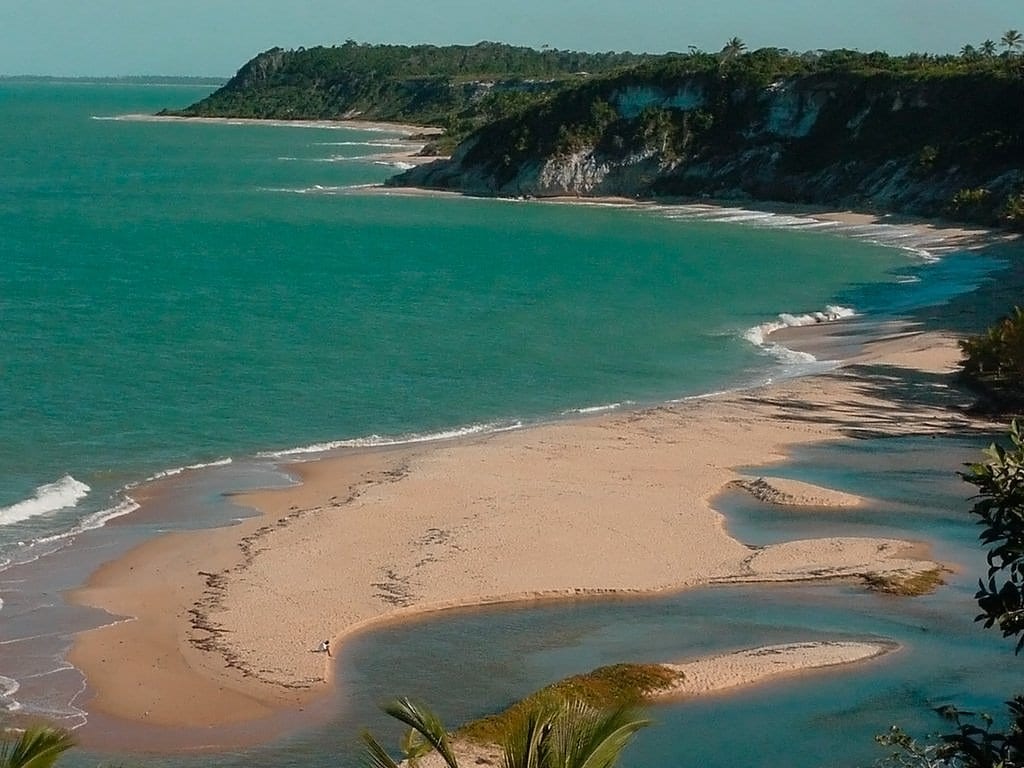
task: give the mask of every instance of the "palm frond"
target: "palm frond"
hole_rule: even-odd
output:
[[[617,761],[622,751],[638,730],[649,725],[650,721],[644,718],[632,707],[624,706],[609,710],[595,709],[580,700],[566,702],[561,712],[555,717],[547,744],[548,750],[546,768],[611,768]]]
[[[439,717],[427,707],[412,701],[406,697],[402,697],[384,706],[383,711],[392,717],[416,730],[441,756],[450,768],[459,768],[457,760],[450,746],[445,728]]]
[[[408,764],[410,768],[416,768],[420,759],[432,751],[433,747],[430,743],[424,740],[421,734],[413,728],[409,728],[403,737],[400,741],[399,746],[405,760]]]
[[[398,762],[397,764],[387,751],[368,731],[364,731],[361,735],[362,741],[367,745],[367,751],[368,761],[370,768],[399,768]]]
[[[0,751],[0,768],[50,768],[61,754],[71,748],[75,743],[69,731],[48,726],[34,726],[25,730],[16,741],[5,743]]]
[[[543,764],[542,748],[545,739],[551,728],[552,719],[556,716],[558,710],[553,706],[538,705],[521,712],[512,721],[502,741],[503,755],[504,759],[503,768],[540,768]]]

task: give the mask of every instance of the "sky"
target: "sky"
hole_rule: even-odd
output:
[[[1007,29],[1024,29],[1024,0],[649,0],[223,0],[0,0],[0,74],[78,76],[159,75],[230,76],[253,55],[268,48],[341,44],[347,39],[370,43],[470,44],[484,40],[589,51],[686,51],[690,45],[716,52],[732,36],[739,36],[750,49],[772,46],[800,51],[823,48],[945,53],[958,51],[964,43],[978,44],[987,38],[997,41]]]

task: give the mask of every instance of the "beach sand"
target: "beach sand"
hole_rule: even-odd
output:
[[[302,485],[244,495],[238,500],[263,512],[230,528],[168,535],[148,542],[100,569],[71,600],[135,619],[81,634],[68,658],[87,675],[90,695],[84,706],[109,718],[170,728],[204,728],[249,723],[308,706],[330,689],[333,663],[314,648],[328,636],[337,654],[347,636],[381,622],[446,607],[597,594],[647,594],[711,583],[788,581],[912,573],[937,568],[920,542],[837,537],[750,548],[730,536],[709,501],[739,475],[733,468],[782,461],[794,446],[844,437],[937,433],[992,428],[964,414],[969,397],[950,384],[960,354],[954,338],[901,325],[862,345],[858,356],[832,372],[750,390],[446,442],[357,451],[290,466]],[[734,687],[762,676],[757,659],[740,670],[712,662],[700,674],[708,689]],[[855,504],[848,495],[803,484],[782,491],[818,506]],[[813,340],[817,327],[786,330],[788,344]],[[251,740],[267,735],[254,726]]]
[[[669,671],[680,673],[681,677],[674,685],[648,693],[647,701],[685,698],[725,693],[739,687],[745,688],[800,674],[806,674],[836,666],[866,661],[899,650],[895,644],[848,641],[812,641],[763,646],[675,663],[661,664]],[[461,765],[502,765],[502,754],[495,745],[484,745],[456,737],[450,743]],[[421,768],[446,768],[446,764],[437,752],[431,751],[416,763]]]

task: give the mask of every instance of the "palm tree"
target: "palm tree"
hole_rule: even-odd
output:
[[[980,45],[980,50],[983,55],[987,57],[991,57],[995,55],[996,51],[996,44],[991,39],[987,39]]]
[[[607,710],[597,709],[580,700],[561,700],[540,702],[519,714],[508,726],[500,741],[503,758],[503,768],[612,768],[636,732],[650,723],[634,709],[626,706]],[[428,745],[440,754],[449,768],[460,768],[441,720],[429,709],[406,698],[402,698],[385,706],[383,711],[407,725],[418,734],[419,739],[406,738],[404,750],[413,763],[423,752],[418,745]],[[371,768],[400,768],[396,762],[370,733],[363,733],[363,740],[367,744]]]
[[[1016,29],[1010,29],[1005,32],[1002,37],[1000,42],[1007,50],[1007,54],[1013,54],[1021,45],[1024,36]]]
[[[0,748],[0,768],[50,768],[61,754],[73,746],[74,742],[70,733],[63,729],[46,726],[35,726],[27,729],[14,741],[4,740]]]
[[[976,58],[978,54],[978,50],[974,46],[970,44],[966,44],[961,48],[959,56],[964,59],[970,60]]]
[[[724,60],[730,60],[742,54],[747,49],[745,44],[739,37],[732,37],[721,50],[721,54]]]

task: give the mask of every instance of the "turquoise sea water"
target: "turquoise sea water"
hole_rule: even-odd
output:
[[[831,308],[879,317],[936,301],[973,286],[992,265],[979,257],[949,254],[935,264],[906,232],[884,227],[843,228],[752,212],[712,213],[702,208],[579,206],[382,194],[365,189],[395,171],[396,134],[316,127],[174,123],[111,118],[194,102],[204,91],[189,87],[140,87],[17,83],[0,89],[0,369],[0,566],[0,679],[8,704],[78,718],[63,696],[80,683],[60,660],[70,627],[100,621],[62,606],[58,592],[82,580],[96,561],[161,528],[216,523],[218,493],[231,486],[274,482],[272,456],[318,446],[370,443],[524,425],[598,408],[686,397],[812,370],[821,363],[758,342],[757,326]],[[147,526],[99,526],[132,509],[131,487],[149,477],[198,463],[219,465],[189,485],[196,502]]]

